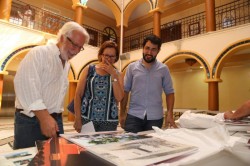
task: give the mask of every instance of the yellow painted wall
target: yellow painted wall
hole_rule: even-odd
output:
[[[201,69],[197,71],[191,71],[177,72],[173,72],[171,73],[175,90],[175,98],[176,96],[175,108],[190,108],[203,109],[207,109],[208,103],[208,84],[204,82],[204,73]]]
[[[219,92],[220,110],[233,110],[238,108],[245,101],[250,99],[250,63],[247,65],[243,66],[227,67],[223,68],[221,76],[222,81],[224,82],[219,83]]]
[[[250,99],[250,62],[248,65],[240,66],[228,67],[224,67],[222,71],[221,79],[223,80],[219,85],[219,111],[233,110],[238,108],[245,101]],[[208,103],[208,84],[204,82],[204,75],[203,71],[199,70],[197,71],[187,72],[171,72],[172,77],[175,90],[175,98],[176,96],[175,108],[186,108],[207,109]],[[165,103],[164,101],[164,106],[166,106]]]

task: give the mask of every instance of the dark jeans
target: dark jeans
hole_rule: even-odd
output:
[[[163,123],[163,118],[162,118],[158,120],[147,120],[147,116],[146,115],[144,119],[141,119],[134,116],[127,114],[127,117],[125,123],[125,131],[135,133],[143,131],[152,130],[152,126],[156,126],[160,128],[162,127]]]
[[[14,142],[13,149],[26,148],[35,146],[35,141],[40,140],[46,140],[49,138],[41,134],[40,124],[37,118],[35,117],[33,117],[31,118],[19,112],[15,112],[15,116],[14,133]],[[60,135],[64,133],[62,116],[56,116],[58,117],[54,117],[57,122],[60,131]]]

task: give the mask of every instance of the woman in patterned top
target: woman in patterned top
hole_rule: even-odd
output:
[[[123,84],[123,76],[114,68],[113,64],[118,61],[119,57],[119,52],[117,44],[111,41],[106,41],[101,46],[98,53],[98,57],[99,63],[95,65],[90,65],[85,68],[82,72],[77,86],[74,101],[75,118],[74,127],[77,132],[81,132],[82,125],[92,121],[96,132],[101,131],[112,131],[116,130],[118,123],[118,103],[122,100],[124,95]]]

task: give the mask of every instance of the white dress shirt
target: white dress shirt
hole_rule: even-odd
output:
[[[30,51],[21,62],[15,76],[14,81],[14,86],[16,95],[15,108],[23,109],[22,113],[32,118],[34,115],[33,111],[47,109],[51,115],[51,113],[62,113],[63,109],[64,98],[68,87],[68,72],[71,65],[66,61],[64,69],[61,61],[59,57],[60,53],[59,48],[54,44],[50,44],[43,46],[38,46],[30,50]]]

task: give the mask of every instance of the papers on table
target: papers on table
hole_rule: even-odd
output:
[[[192,153],[198,150],[197,146],[192,146],[185,144],[175,142],[153,137],[149,135],[144,133],[140,134],[128,133],[124,133],[120,131],[114,132],[98,132],[90,134],[83,134],[79,133],[75,134],[61,134],[60,136],[85,148],[90,152],[115,164],[116,165],[131,165],[129,166],[138,165],[146,165],[156,163],[161,161],[170,159],[174,157],[185,155]]]
[[[91,133],[95,132],[95,129],[92,121],[91,121],[86,124],[82,126],[81,133],[90,133],[93,132]]]
[[[221,123],[225,124],[225,127],[230,131],[246,131],[250,130],[250,120],[247,116],[247,118],[244,118],[240,120],[225,120],[222,122]]]
[[[250,126],[250,119],[248,118],[242,118],[244,119],[236,120],[225,120],[224,123],[227,124],[231,125],[244,126]]]
[[[0,160],[1,166],[16,166],[20,165],[25,166],[29,164],[29,163],[33,158],[36,155],[37,151],[36,147],[31,147],[33,148],[27,148],[13,151],[9,153],[0,154]]]
[[[95,146],[87,148],[87,150],[93,153],[98,156],[103,158],[116,165],[120,165],[141,166],[148,165],[156,163],[176,157],[193,153],[199,149],[194,146],[187,145],[169,141],[162,139],[153,137],[149,138],[131,141],[119,143],[113,143],[111,146],[110,144]]]
[[[125,133],[121,131],[111,131],[109,132],[99,132],[84,134],[79,133],[75,134],[61,134],[60,136],[80,146],[85,147],[93,146],[97,145],[113,143],[118,142],[126,142],[126,141],[142,139],[146,138],[150,138],[151,136],[137,134],[131,133]]]

